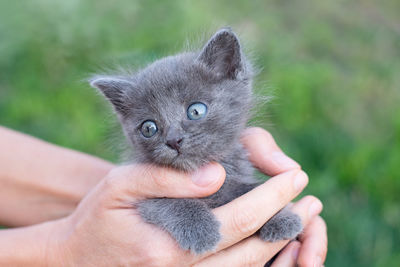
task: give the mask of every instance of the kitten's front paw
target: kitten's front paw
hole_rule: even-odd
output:
[[[214,215],[205,203],[197,199],[171,199],[164,198],[160,199],[150,199],[137,203],[138,210],[142,218],[147,222],[158,226],[167,231],[175,239],[182,249],[191,251],[196,254],[201,254],[208,251],[212,251],[216,246],[220,239],[219,228],[220,224],[216,219]]]
[[[217,244],[221,238],[219,230],[220,223],[210,213],[208,218],[204,218],[199,217],[190,222],[186,221],[185,224],[177,225],[177,231],[173,235],[181,247],[182,249],[189,250],[195,254],[201,254],[215,249]]]
[[[287,240],[294,239],[303,229],[300,217],[296,214],[293,213],[285,209],[273,216],[267,223],[263,225],[259,232],[261,239],[265,241],[274,242],[282,240]]]

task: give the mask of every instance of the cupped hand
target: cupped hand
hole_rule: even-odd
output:
[[[317,267],[321,266],[325,260],[327,251],[327,232],[326,225],[323,219],[319,216],[314,216],[310,221],[306,228],[304,230],[303,234],[299,237],[297,241],[292,241],[282,250],[277,258],[272,265],[272,267],[290,266],[311,267],[317,266]]]
[[[135,208],[135,203],[144,198],[157,198],[161,197],[176,198],[195,198],[204,197],[217,191],[223,184],[225,173],[221,165],[212,163],[191,174],[182,173],[171,169],[145,165],[120,166],[114,169],[82,200],[75,212],[68,217],[56,222],[51,240],[47,243],[54,253],[49,258],[49,265],[82,266],[200,266],[261,266],[270,259],[288,243],[288,240],[272,243],[263,242],[254,234],[268,219],[285,206],[302,191],[308,181],[306,174],[300,170],[299,165],[282,154],[270,135],[262,129],[252,128],[245,133],[243,143],[249,151],[251,160],[262,172],[274,176],[255,189],[227,204],[213,210],[214,214],[221,223],[222,238],[216,250],[199,256],[180,249],[176,242],[163,230],[142,221]],[[315,250],[307,234],[309,222],[315,220],[323,205],[314,197],[309,196],[300,200],[291,207],[301,218],[306,228],[301,246],[311,255]],[[299,257],[305,253],[301,247]],[[281,258],[288,246],[277,259]],[[321,253],[320,259],[325,258]]]
[[[322,217],[318,216],[313,216],[313,214],[318,214],[322,208],[319,203],[313,202],[309,209],[309,215],[311,218],[298,239],[289,243],[279,254],[271,267],[292,266],[309,267],[322,266],[325,261],[328,247],[327,230],[326,224]],[[264,130],[259,128],[248,128],[243,136],[243,142],[248,147],[255,148],[249,150],[253,152],[251,155],[252,162],[269,175],[273,175],[296,167],[298,164],[291,159],[284,155],[273,139],[271,135]],[[265,147],[271,148],[266,153],[261,149],[255,149],[261,143]],[[302,200],[295,204],[294,207],[299,206],[300,202],[306,200]],[[312,199],[312,196],[308,196],[303,199]],[[261,166],[266,166],[266,169]]]

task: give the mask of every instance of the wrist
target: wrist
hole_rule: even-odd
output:
[[[27,227],[1,230],[0,233],[0,266],[60,266],[59,260],[61,255],[59,246],[60,234],[60,229],[62,229],[63,220],[57,220],[43,223]]]
[[[50,144],[32,137],[0,127],[0,160],[1,164],[0,175],[1,192],[0,197],[0,224],[8,226],[26,226],[65,217],[71,214],[83,197],[113,168],[113,164],[99,158],[76,151]]]
[[[44,266],[68,266],[68,256],[69,251],[68,240],[68,236],[70,232],[69,229],[68,217],[54,221],[50,222],[48,226],[47,237],[47,241],[44,245],[43,249],[44,253],[44,262],[47,264]]]

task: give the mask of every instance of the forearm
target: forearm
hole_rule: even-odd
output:
[[[65,216],[72,212],[83,196],[103,178],[113,166],[111,163],[86,154],[53,145],[32,137],[4,128],[0,126],[0,224],[11,226],[28,225]]]
[[[60,232],[58,229],[62,222],[60,221],[51,221],[32,226],[13,229],[0,230],[0,266],[61,266],[56,263],[57,260],[59,236]]]

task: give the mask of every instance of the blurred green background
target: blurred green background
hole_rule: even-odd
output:
[[[46,0],[12,1],[0,0],[0,124],[36,136],[53,143],[90,153],[117,162],[119,151],[112,146],[113,118],[106,102],[91,89],[84,80],[90,73],[118,64],[139,66],[165,55],[179,51],[187,40],[192,41],[208,35],[221,26],[230,25],[237,31],[261,71],[257,77],[256,90],[259,94],[275,96],[270,104],[262,106],[255,122],[272,132],[284,150],[302,164],[310,177],[310,183],[305,193],[318,195],[325,205],[323,215],[329,227],[329,251],[326,266],[398,266],[400,257],[400,0],[366,1],[299,1],[295,0],[257,1],[109,1],[62,1]]]

